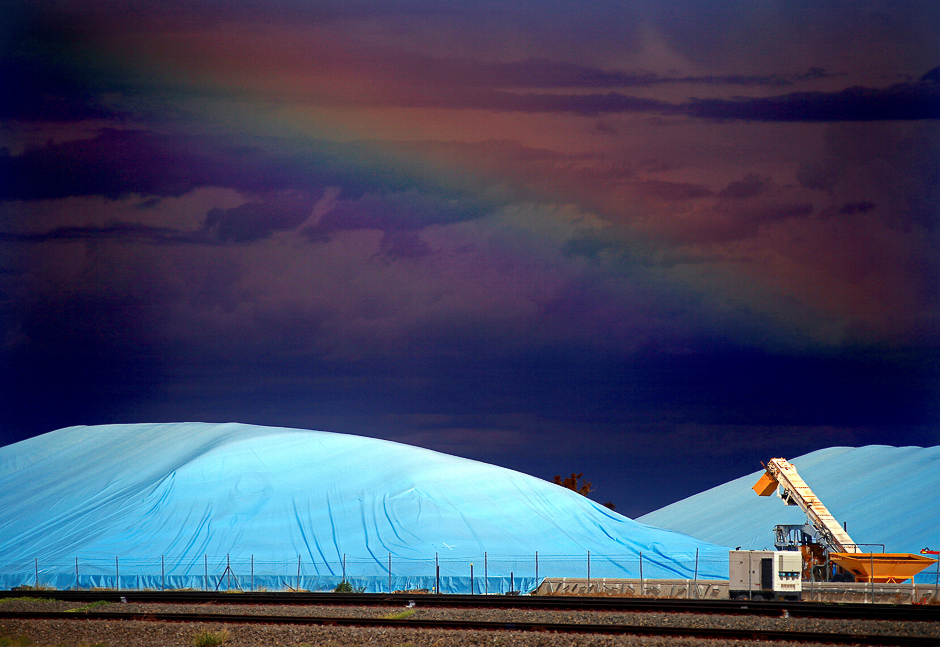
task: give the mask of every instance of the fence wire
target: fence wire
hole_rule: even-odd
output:
[[[0,564],[0,588],[33,587],[61,589],[161,590],[332,591],[345,581],[353,590],[374,593],[425,590],[430,592],[487,594],[532,591],[544,578],[722,580],[728,577],[728,554],[723,551],[706,553],[606,555],[542,555],[493,555],[485,553],[473,558],[455,558],[440,553],[433,558],[404,558],[389,554],[368,556],[343,555],[334,561],[301,556],[276,560],[256,558],[252,555],[204,555],[200,557],[105,558],[35,559],[30,562]]]

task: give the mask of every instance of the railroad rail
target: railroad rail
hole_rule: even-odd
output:
[[[358,618],[227,614],[181,613],[70,612],[0,612],[0,619],[90,621],[123,621],[234,624],[260,624],[374,627],[404,629],[437,629],[471,631],[509,631],[554,633],[688,637],[717,639],[804,642],[912,647],[936,647],[938,638],[934,637],[746,629],[732,629],[693,627],[615,625],[582,623],[504,622],[445,620]]]
[[[792,617],[940,622],[940,605],[897,605],[875,604],[671,599],[616,597],[479,595],[391,594],[355,594],[300,592],[266,592],[240,593],[189,591],[41,590],[0,591],[0,598],[26,597],[79,602],[105,601],[114,603],[263,605],[274,606],[405,606],[412,602],[419,607],[482,608],[547,610],[689,613],[764,616],[774,617],[786,614]]]

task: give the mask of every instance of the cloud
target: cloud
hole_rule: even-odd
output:
[[[276,232],[299,230],[304,237],[313,242],[328,242],[332,234],[340,231],[363,230],[378,230],[384,233],[380,246],[383,254],[395,257],[422,257],[431,250],[416,232],[434,224],[448,224],[479,217],[484,211],[471,201],[459,201],[410,192],[381,196],[370,194],[360,199],[341,201],[321,199],[321,208],[313,194],[291,190],[270,193],[257,200],[247,202],[231,208],[214,207],[208,210],[200,227],[187,230],[123,221],[115,221],[100,225],[62,225],[45,231],[19,232],[0,232],[0,241],[32,243],[94,239],[121,239],[160,244],[194,244],[211,245],[231,243],[252,243],[268,238]],[[326,209],[315,225],[303,227],[320,209]],[[332,199],[338,191],[330,191]]]
[[[641,195],[667,201],[683,201],[704,198],[714,195],[708,188],[697,184],[673,182],[658,180],[647,180],[632,184],[635,190]]]
[[[162,197],[179,197],[201,187],[224,187],[251,194],[270,195],[280,191],[320,192],[327,186],[340,187],[344,196],[356,198],[371,192],[402,192],[419,188],[443,190],[433,179],[424,180],[417,176],[421,166],[406,166],[376,146],[366,143],[349,144],[314,141],[293,148],[282,146],[270,151],[262,142],[215,135],[159,134],[141,130],[102,129],[94,138],[67,141],[28,148],[19,156],[0,149],[0,174],[6,181],[0,184],[0,200],[44,200],[98,195],[113,199],[135,195]]]
[[[0,200],[27,200],[54,199],[75,196],[102,195],[114,199],[134,193],[161,196],[180,196],[198,187],[214,185],[221,186],[239,185],[243,189],[262,188],[266,180],[250,172],[259,164],[243,152],[230,151],[226,155],[217,142],[207,138],[157,135],[143,131],[104,129],[95,138],[48,144],[40,148],[31,148],[16,156],[4,155],[0,160],[0,170],[10,181],[0,187]]]
[[[758,237],[766,227],[785,220],[806,218],[814,212],[813,204],[785,201],[779,196],[772,199],[745,200],[739,201],[715,201],[686,211],[648,220],[646,226],[651,237],[675,246],[703,246],[713,248],[714,253],[723,254],[717,247],[723,244]],[[665,258],[672,264],[674,254],[666,254]],[[587,244],[582,240],[581,248]]]
[[[633,173],[622,163],[601,157],[529,148],[512,141],[489,141],[471,144],[423,142],[376,146],[313,141],[298,149],[283,147],[275,153],[258,144],[237,144],[228,138],[214,136],[160,135],[144,131],[107,129],[90,138],[29,148],[19,156],[0,155],[0,163],[15,180],[0,190],[10,209],[28,208],[38,214],[25,231],[12,230],[1,234],[4,240],[26,242],[104,238],[187,244],[252,243],[279,231],[296,230],[309,241],[326,242],[342,231],[370,230],[382,232],[381,253],[391,257],[420,257],[431,250],[418,233],[432,226],[449,225],[481,218],[513,201],[550,202],[557,199],[567,202],[614,189]],[[205,218],[177,219],[175,228],[147,215],[159,204],[216,189],[230,192],[221,203],[201,200],[186,208],[201,210]],[[650,180],[644,190],[660,199],[683,199],[708,194],[703,187]],[[87,203],[75,210],[64,205],[70,199],[85,200],[98,197],[107,199],[96,208]],[[327,196],[318,205],[314,208],[315,196]]]
[[[32,233],[10,232],[0,232],[0,241],[38,243],[56,241],[71,241],[89,239],[134,239],[159,243],[177,243],[202,242],[204,238],[193,233],[164,227],[158,227],[128,222],[119,222],[101,226],[69,226],[57,227],[47,231]]]
[[[765,179],[760,178],[757,174],[749,174],[741,180],[732,182],[718,193],[719,198],[736,200],[752,198],[761,194],[769,182]]]
[[[786,86],[833,76],[822,68],[814,67],[802,73],[751,75],[738,74],[718,75],[687,75],[608,69],[565,61],[542,58],[531,58],[519,61],[495,62],[432,56],[410,53],[370,51],[356,59],[357,67],[377,74],[394,68],[399,78],[413,84],[453,87],[503,89],[648,87],[660,85],[729,85],[750,87],[767,86]]]
[[[420,258],[429,255],[432,251],[429,245],[422,239],[418,233],[409,231],[391,230],[384,233],[381,243],[381,250],[386,256],[400,258]]]
[[[110,107],[102,102],[101,86],[83,64],[87,65],[88,59],[76,42],[76,35],[82,31],[74,22],[51,19],[41,16],[41,3],[5,3],[0,12],[0,87],[4,88],[0,96],[0,120],[10,120],[24,123],[49,122],[63,123],[88,120],[125,119],[130,115],[125,111]]]
[[[880,89],[854,87],[836,92],[803,92],[765,98],[695,99],[676,107],[676,111],[696,118],[794,122],[825,122],[940,119],[940,84],[928,80],[894,85]]]
[[[24,60],[0,60],[0,84],[5,90],[0,96],[0,120],[13,120],[23,122],[71,122],[89,120],[120,120],[128,117],[129,113],[103,105],[92,91],[78,83],[74,77],[62,70],[39,67]]]
[[[937,152],[940,148],[940,124],[935,121],[912,122],[839,123],[826,126],[824,138],[825,146],[824,156],[815,155],[805,167],[813,171],[796,176],[802,184],[812,179],[819,182],[809,188],[824,188],[833,198],[833,209],[844,209],[844,215],[865,213],[874,209],[866,204],[877,205],[877,220],[905,230],[912,226],[923,227],[925,231],[935,231],[937,227],[938,199]]]
[[[309,217],[315,201],[308,195],[300,195],[293,192],[270,195],[264,202],[251,202],[229,209],[213,208],[206,214],[205,229],[214,238],[220,241],[240,243],[251,242],[265,238],[275,232],[295,229]]]
[[[798,71],[775,72],[766,60],[757,73],[688,74],[663,71],[666,62],[707,70],[702,62],[720,54],[735,65],[715,65],[712,70],[735,70],[749,61],[742,52],[755,55],[752,32],[761,28],[777,39],[791,38],[762,11],[728,11],[729,19],[717,27],[717,14],[690,7],[679,13],[646,8],[601,14],[590,9],[545,11],[543,7],[517,7],[509,14],[497,12],[502,28],[480,41],[492,38],[516,20],[524,22],[528,43],[507,43],[505,53],[482,52],[466,44],[466,12],[419,3],[391,8],[354,3],[317,3],[313,8],[292,0],[274,7],[264,3],[190,3],[184,8],[148,1],[130,11],[122,2],[88,3],[80,0],[65,7],[45,6],[16,16],[20,34],[8,52],[30,52],[7,57],[0,65],[0,73],[16,91],[6,94],[0,112],[52,119],[104,118],[117,115],[100,102],[110,94],[129,99],[152,98],[154,89],[165,94],[167,81],[144,81],[133,65],[143,63],[162,72],[165,79],[193,74],[222,77],[220,97],[227,82],[276,102],[303,99],[343,105],[387,105],[528,112],[565,112],[587,115],[646,112],[711,119],[740,119],[766,121],[822,121],[939,118],[938,75],[934,70],[913,81],[884,88],[850,88],[836,92],[806,92],[770,97],[705,98],[676,103],[622,93],[617,89],[692,86],[760,88],[787,88],[839,76],[818,65],[795,57]],[[640,54],[665,35],[671,42],[663,46],[686,54],[657,64]],[[127,52],[128,62],[104,64],[93,55],[130,45],[144,47]],[[454,49],[430,47],[442,30],[461,29],[448,37]],[[365,33],[350,25],[374,21],[385,26],[384,34],[372,24]],[[570,31],[571,24],[581,24],[592,37],[586,39]],[[189,94],[193,87],[169,82],[171,88]],[[554,37],[568,46],[549,54]],[[283,73],[291,80],[288,86],[276,89]],[[600,55],[614,44],[619,56]],[[498,60],[514,50],[520,60]],[[573,56],[585,46],[595,55]],[[483,11],[476,7],[467,10],[478,18]],[[841,28],[838,36],[846,38],[851,29]]]
[[[800,185],[806,188],[814,190],[823,191],[831,194],[834,188],[842,175],[842,169],[832,162],[821,164],[817,159],[810,162],[801,162],[797,170],[796,178]]]
[[[773,122],[823,122],[909,120],[940,119],[940,83],[927,80],[893,85],[886,88],[853,87],[834,92],[802,92],[770,97],[751,97],[691,99],[683,103],[674,103],[652,98],[633,96],[614,91],[604,93],[512,92],[486,88],[476,90],[463,87],[440,88],[436,86],[424,86],[405,93],[391,93],[374,103],[426,108],[467,109],[531,113],[565,112],[587,116],[621,113],[649,113],[667,115],[682,115],[699,119],[738,120]]]
[[[594,131],[606,135],[614,136],[618,135],[617,129],[610,125],[602,121],[597,121],[594,126]]]
[[[340,201],[315,224],[301,231],[310,239],[316,241],[327,241],[334,232],[346,230],[373,229],[385,232],[413,232],[432,225],[449,224],[479,217],[483,213],[481,205],[471,200],[459,200],[410,191],[383,195],[369,194],[357,200]],[[390,245],[405,244],[408,239],[400,236],[388,239]],[[412,238],[409,246],[414,247]]]
[[[875,208],[876,204],[870,201],[863,201],[859,202],[852,202],[843,204],[838,211],[838,214],[843,215],[850,215],[858,213],[865,213]]]
[[[940,66],[934,68],[920,78],[920,82],[925,82],[940,83]]]
[[[431,87],[422,89],[405,95],[389,96],[379,103],[390,103],[412,107],[431,108],[487,110],[506,112],[541,113],[546,112],[566,112],[590,116],[608,113],[643,112],[667,113],[676,112],[672,105],[656,99],[631,96],[618,92],[579,94],[549,93],[520,93],[487,89],[475,90],[462,88],[445,90]]]

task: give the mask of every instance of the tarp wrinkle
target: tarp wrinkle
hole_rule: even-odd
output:
[[[121,561],[120,576],[151,582],[166,566],[175,585],[192,585],[210,559],[221,565],[229,559],[278,585],[322,586],[332,580],[304,581],[305,577],[340,577],[344,555],[361,572],[353,574],[368,587],[409,586],[426,589],[436,556],[446,562],[442,568],[453,586],[469,585],[469,563],[482,567],[486,553],[494,586],[510,571],[523,578],[534,578],[535,551],[547,561],[538,575],[583,576],[588,550],[599,566],[608,563],[610,573],[638,575],[637,552],[654,559],[667,571],[685,576],[692,571],[687,557],[699,549],[704,561],[699,577],[727,577],[727,548],[681,534],[640,524],[554,484],[515,471],[394,442],[326,432],[235,424],[176,423],[70,427],[0,449],[0,465],[17,467],[0,475],[0,497],[4,534],[0,541],[0,586],[32,582],[37,561],[44,564],[50,578],[78,558],[103,578],[116,557]],[[262,572],[277,563],[281,574]],[[67,580],[68,566],[57,577]]]

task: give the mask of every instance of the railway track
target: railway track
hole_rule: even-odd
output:
[[[262,615],[210,613],[170,613],[25,611],[17,612],[0,612],[0,621],[8,619],[25,620],[63,620],[71,622],[103,621],[116,622],[212,623],[229,625],[250,624],[392,628],[397,629],[440,629],[460,631],[507,631],[569,634],[653,636],[754,641],[782,641],[794,643],[814,643],[893,646],[904,647],[937,647],[937,637],[749,629],[731,629],[699,627],[653,626],[636,626],[612,624],[529,622],[505,622],[417,619],[403,619]]]
[[[353,594],[290,592],[229,593],[225,592],[181,591],[62,590],[58,591],[0,591],[0,598],[26,597],[89,603],[96,601],[160,604],[210,604],[288,606],[404,606],[413,601],[423,607],[519,609],[554,611],[562,610],[717,614],[776,617],[784,614],[798,618],[865,619],[940,622],[940,605],[892,605],[870,604],[669,599],[602,597],[477,595],[390,594]]]

